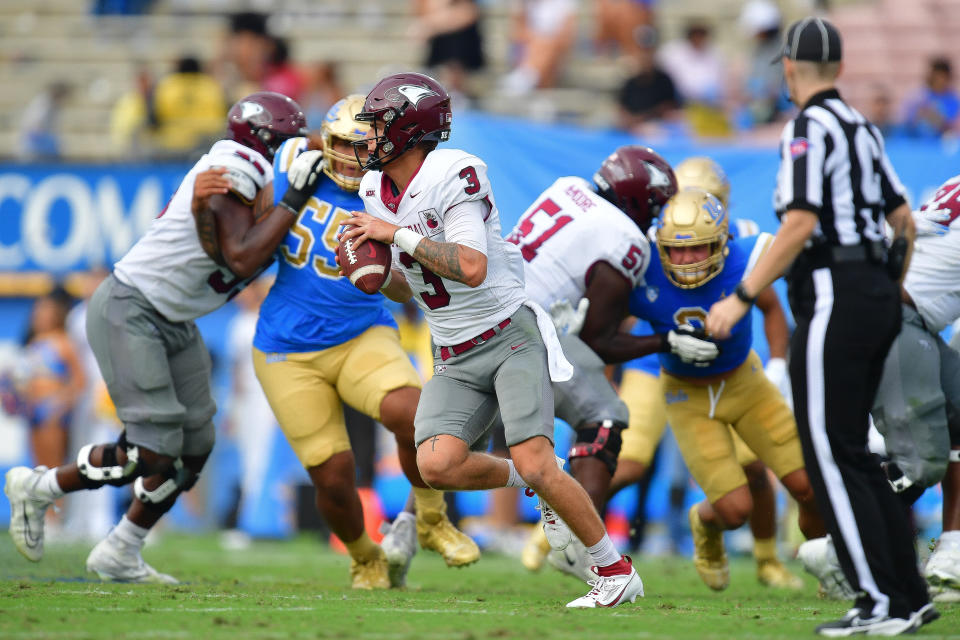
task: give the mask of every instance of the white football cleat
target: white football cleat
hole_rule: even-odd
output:
[[[820,583],[820,592],[824,597],[839,600],[856,600],[856,593],[844,575],[839,563],[833,543],[829,536],[808,540],[799,546],[797,556],[807,572],[817,577]]]
[[[116,540],[111,534],[99,542],[90,553],[86,562],[87,571],[95,572],[104,581],[140,583],[171,584],[180,584],[177,579],[169,575],[158,572],[143,560],[139,548]]]
[[[591,569],[592,560],[582,543],[575,537],[568,546],[561,550],[551,550],[547,556],[547,560],[552,567],[577,579],[588,583],[594,579],[595,575]]]
[[[10,505],[11,518],[9,526],[9,532],[18,551],[30,561],[39,562],[44,554],[44,518],[46,510],[53,503],[34,497],[33,490],[48,468],[42,465],[32,469],[22,466],[11,468],[6,474],[4,491],[8,498]]]
[[[935,602],[940,603],[960,602],[960,545],[946,545],[941,542],[930,556],[924,568],[923,574],[929,584],[931,596]]]
[[[595,566],[590,568],[595,578],[588,583],[593,587],[587,594],[567,604],[567,608],[585,608],[614,607],[629,601],[634,602],[638,596],[643,598],[644,594],[642,582],[629,557],[623,556],[630,565],[630,572],[626,574],[610,576],[600,576]]]
[[[545,535],[552,549],[560,551],[566,548],[574,538],[573,534],[566,523],[558,516],[551,506],[544,501],[542,497],[538,494],[538,499],[539,503],[537,508],[541,513],[541,521]],[[565,462],[563,458],[556,456],[558,467],[562,470]]]
[[[387,558],[389,569],[389,575],[391,587],[403,587],[406,583],[406,576],[413,558],[417,551],[417,534],[415,517],[411,513],[404,516],[405,512],[400,514],[388,528],[380,544]]]

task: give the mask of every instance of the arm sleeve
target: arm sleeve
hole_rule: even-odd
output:
[[[484,220],[487,213],[487,205],[482,201],[473,200],[462,202],[451,207],[444,215],[445,233],[445,241],[459,244],[476,250],[486,255],[487,251],[486,226]]]

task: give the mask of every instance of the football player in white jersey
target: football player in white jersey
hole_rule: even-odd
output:
[[[642,583],[630,560],[615,549],[584,489],[558,467],[553,451],[553,396],[550,381],[570,379],[572,366],[564,359],[551,319],[537,304],[528,301],[523,286],[523,259],[518,248],[502,239],[498,214],[482,159],[459,150],[436,150],[436,144],[449,138],[452,117],[448,92],[433,79],[417,73],[401,73],[385,77],[371,90],[357,119],[370,123],[368,171],[359,187],[367,213],[355,212],[343,237],[361,243],[368,238],[394,244],[396,261],[383,293],[398,301],[414,298],[423,311],[435,342],[435,374],[424,386],[415,421],[418,466],[425,481],[440,489],[485,489],[528,486],[537,492],[557,540],[575,535],[587,546],[593,560],[596,579],[590,593],[567,604],[571,607],[615,606],[643,595]],[[484,440],[500,410],[513,460],[506,460],[470,450]]]
[[[584,486],[598,512],[602,515],[621,444],[621,431],[628,426],[628,411],[606,377],[604,355],[610,350],[608,341],[617,339],[615,334],[594,334],[598,339],[588,346],[578,335],[584,322],[593,327],[619,324],[620,317],[613,317],[626,308],[631,290],[643,281],[651,251],[645,233],[665,202],[677,191],[677,183],[670,165],[651,149],[630,144],[619,148],[604,161],[591,181],[572,176],[559,178],[532,202],[506,240],[519,246],[524,262],[526,296],[551,311],[565,354],[575,367],[572,379],[553,384],[556,414],[578,433],[569,455],[572,475]],[[521,557],[525,567],[538,570],[551,547],[540,528],[532,533]],[[579,576],[587,564],[578,545],[551,559],[559,567]],[[651,341],[651,348],[659,349],[660,341]],[[604,304],[591,305],[594,299],[603,300]]]
[[[923,571],[935,602],[960,602],[960,354],[944,342],[939,333],[960,318],[960,174],[947,180],[921,208],[913,214],[917,230],[912,256],[901,290],[902,304],[902,327],[888,354],[874,407],[871,412],[876,427],[883,436],[889,461],[884,468],[892,488],[907,504],[911,504],[929,487],[942,481],[943,495],[942,520],[943,532]],[[841,571],[832,543],[813,539],[801,546],[798,556],[811,573],[838,585],[831,594],[841,598],[850,588]]]
[[[229,110],[227,139],[217,141],[189,172],[174,195],[147,232],[119,262],[90,299],[86,334],[125,430],[117,443],[83,446],[75,462],[52,469],[16,467],[7,472],[5,490],[11,504],[10,532],[17,549],[32,562],[43,558],[43,515],[53,500],[73,491],[133,483],[135,499],[119,524],[89,554],[86,567],[107,581],[177,583],[176,579],[147,566],[140,553],[148,531],[174,503],[178,495],[194,485],[213,446],[215,405],[210,389],[210,358],[193,320],[221,306],[261,271],[314,189],[322,169],[322,153],[304,154],[281,204],[269,210],[257,224],[249,207],[272,177],[272,154],[285,139],[300,135],[306,124],[302,108],[284,95],[260,91],[241,100]],[[211,196],[203,213],[195,221],[191,206],[195,176],[213,165],[223,167],[231,178],[232,193]]]

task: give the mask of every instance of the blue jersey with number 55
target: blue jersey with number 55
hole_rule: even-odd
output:
[[[335,259],[338,229],[354,210],[363,210],[363,202],[356,193],[345,191],[323,174],[320,185],[278,248],[276,254],[278,265],[277,278],[261,308],[253,345],[261,351],[271,353],[304,352],[317,351],[341,344],[359,335],[373,325],[397,326],[392,316],[385,308],[382,294],[369,295],[362,292],[340,275]],[[292,162],[307,146],[306,138],[293,138],[282,145],[274,156],[273,204],[279,203],[288,186],[288,170]]]
[[[674,285],[664,274],[658,250],[652,251],[651,262],[646,274],[645,285],[634,288],[630,300],[630,314],[648,321],[656,333],[666,333],[685,324],[703,329],[707,313],[713,304],[731,294],[739,283],[752,269],[759,258],[772,244],[773,236],[767,233],[756,236],[734,240],[728,243],[729,250],[721,273],[701,286],[691,289],[682,289]],[[659,353],[660,365],[670,374],[688,377],[706,377],[730,371],[742,364],[749,354],[752,346],[752,320],[749,313],[733,327],[731,338],[718,342],[721,354],[707,366],[702,367],[682,362],[679,357],[671,353]]]

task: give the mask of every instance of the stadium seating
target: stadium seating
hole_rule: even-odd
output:
[[[225,25],[224,10],[247,6],[212,0],[157,0],[149,14],[140,16],[91,16],[87,4],[66,0],[6,0],[0,4],[0,82],[10,90],[0,92],[0,148],[8,152],[16,146],[16,129],[25,105],[50,82],[67,79],[75,88],[62,116],[64,157],[79,160],[111,160],[106,136],[111,106],[132,84],[139,65],[149,66],[158,76],[167,73],[174,59],[189,53],[207,61],[217,53]],[[947,51],[960,63],[960,54],[948,46],[960,22],[960,0],[848,0],[832,2],[832,17],[845,35],[846,73],[841,85],[856,106],[866,103],[878,85],[888,88],[896,106],[904,94],[920,83],[929,56]],[[386,69],[415,67],[422,57],[420,46],[410,38],[409,2],[397,0],[282,0],[272,3],[271,29],[289,38],[297,63],[338,60],[348,90],[356,90]],[[521,100],[496,93],[497,79],[508,70],[508,5],[507,0],[485,0],[484,29],[490,69],[474,81],[479,107],[494,112],[602,126],[612,123],[616,108],[612,97],[628,71],[623,61],[598,56],[589,45],[593,25],[592,2],[581,1],[578,43],[558,87]],[[702,18],[716,26],[717,44],[732,58],[744,55],[745,43],[736,23],[743,0],[673,0],[657,4],[657,23],[666,38],[678,35],[689,18]],[[788,19],[796,18],[802,3],[780,0]]]

